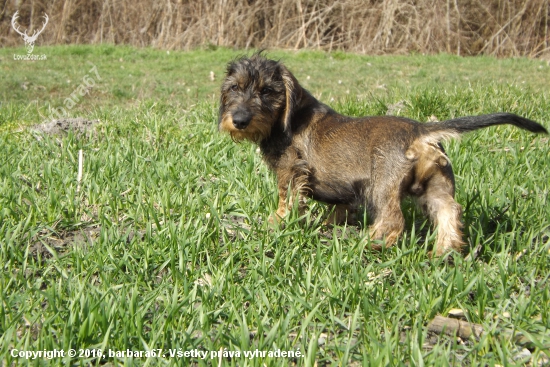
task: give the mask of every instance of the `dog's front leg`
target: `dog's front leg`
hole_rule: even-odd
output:
[[[268,221],[271,225],[274,225],[279,223],[287,214],[290,210],[290,208],[288,204],[287,206],[286,194],[283,196],[280,191],[279,194],[279,201],[277,210],[269,216]]]
[[[291,208],[287,205],[286,192],[283,195],[283,190],[279,190],[279,198],[278,207],[276,211],[272,214],[270,218],[270,222],[273,223],[281,221],[287,214]]]
[[[299,189],[292,186],[292,183],[286,183],[279,182],[278,189],[279,197],[277,210],[270,216],[268,220],[270,224],[274,224],[279,223],[282,219],[288,215],[292,209],[294,205],[298,204],[299,215],[301,215],[305,212],[306,206],[306,198],[303,194]]]

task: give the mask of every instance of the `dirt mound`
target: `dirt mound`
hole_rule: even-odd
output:
[[[54,120],[37,125],[32,128],[33,131],[44,134],[51,135],[62,135],[67,133],[71,131],[78,134],[83,134],[93,130],[94,126],[100,122],[99,120],[90,120],[82,118],[65,118]]]

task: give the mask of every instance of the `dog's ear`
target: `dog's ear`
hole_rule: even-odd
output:
[[[284,65],[280,65],[281,69],[281,75],[284,83],[285,89],[286,103],[282,122],[284,131],[290,134],[291,132],[291,120],[294,113],[300,105],[303,97],[303,90],[302,88],[296,79]]]
[[[227,84],[227,79],[234,71],[235,67],[235,63],[234,61],[227,63],[225,78],[222,84],[220,91],[219,107],[218,112],[218,129],[219,131],[220,127],[225,109],[225,96],[224,89],[226,82]]]

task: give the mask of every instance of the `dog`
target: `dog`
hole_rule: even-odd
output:
[[[342,115],[320,102],[302,87],[290,71],[280,62],[267,59],[261,52],[248,57],[243,57],[230,62],[221,89],[218,125],[219,131],[228,133],[234,141],[248,140],[259,145],[264,160],[277,177],[279,200],[277,211],[270,217],[271,221],[280,222],[298,200],[299,211],[303,212],[306,197],[329,204],[332,209],[329,221],[339,223],[348,220],[358,208],[365,208],[370,224],[368,232],[373,249],[391,246],[401,234],[405,225],[400,203],[405,196],[412,196],[437,229],[437,238],[433,253],[438,257],[454,250],[460,253],[465,243],[462,238],[461,207],[455,200],[455,181],[451,164],[440,142],[474,130],[500,124],[509,124],[536,133],[548,133],[544,127],[536,122],[510,113],[501,113],[457,118],[440,122],[421,123],[404,117],[376,116],[355,118]]]

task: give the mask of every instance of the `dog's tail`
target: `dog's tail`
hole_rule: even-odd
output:
[[[536,133],[543,133],[548,134],[548,132],[543,126],[536,122],[510,113],[497,113],[485,115],[462,117],[439,122],[425,123],[425,137],[438,141],[451,138],[458,137],[460,134],[487,127],[495,125],[508,124]]]

